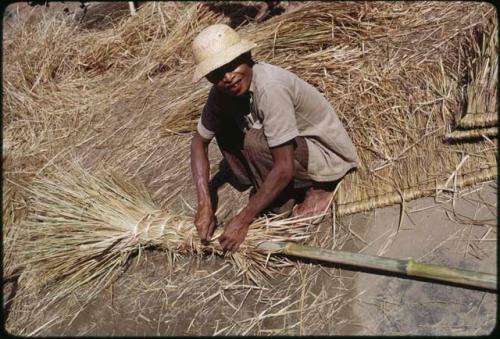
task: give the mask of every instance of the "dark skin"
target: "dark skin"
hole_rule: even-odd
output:
[[[227,251],[236,251],[244,240],[247,234],[249,226],[258,215],[277,198],[294,177],[295,173],[293,153],[294,149],[290,142],[270,149],[273,159],[273,167],[261,186],[240,212],[225,223],[223,232],[219,239],[222,248]],[[197,132],[192,139],[191,148],[191,168],[197,192],[198,208],[195,218],[195,225],[202,242],[207,244],[213,233],[215,226],[215,218],[208,187],[209,173],[208,147],[210,140],[204,139]],[[252,79],[252,68],[247,64],[237,60],[209,74],[206,78],[221,90],[231,95],[239,96],[247,93]]]
[[[245,239],[250,224],[263,210],[273,202],[294,177],[293,144],[286,144],[281,146],[271,148],[271,152],[273,159],[273,167],[261,186],[249,201],[246,207],[228,221],[224,226],[224,233],[220,236],[219,241],[223,249],[229,251],[235,251]],[[214,211],[211,205],[210,196],[208,186],[209,171],[208,150],[209,140],[205,139],[196,133],[192,140],[191,149],[191,164],[193,176],[197,190],[198,204],[198,208],[195,219],[195,224],[202,243],[207,244],[214,231],[215,225]]]

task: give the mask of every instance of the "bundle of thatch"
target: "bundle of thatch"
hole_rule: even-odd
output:
[[[496,142],[485,141],[464,145],[454,145],[442,143],[455,115],[464,108],[463,93],[467,74],[473,65],[468,61],[478,57],[478,50],[473,48],[479,35],[490,28],[496,10],[487,4],[455,2],[420,2],[416,3],[358,2],[318,3],[304,4],[301,10],[276,17],[261,25],[250,25],[240,30],[241,34],[258,43],[255,53],[257,60],[270,62],[291,70],[318,88],[335,108],[357,147],[361,162],[359,170],[346,178],[339,191],[337,205],[339,214],[347,214],[430,195],[455,176],[454,184],[459,187],[494,178],[496,174]],[[168,114],[164,120],[165,127],[186,132],[186,119],[190,119],[192,131],[205,101],[209,85],[204,82],[194,89],[188,84],[180,90],[184,95],[167,106]],[[184,125],[178,125],[181,116]]]
[[[487,137],[495,137],[498,133],[497,87],[498,77],[498,21],[493,17],[491,22],[482,34],[481,38],[474,47],[478,52],[477,60],[473,60],[473,65],[469,73],[470,82],[467,87],[466,98],[467,105],[465,112],[457,112],[456,124],[454,130],[446,135],[447,140],[456,140]]]
[[[86,297],[90,298],[107,286],[126,264],[130,255],[139,253],[146,248],[160,249],[166,253],[166,264],[172,265],[178,256],[185,254],[196,255],[211,253],[222,255],[222,250],[216,239],[208,246],[202,246],[191,218],[173,211],[159,209],[143,186],[113,173],[91,174],[80,168],[67,173],[58,173],[48,177],[36,179],[31,186],[32,201],[27,219],[21,225],[23,235],[17,243],[22,258],[20,263],[31,276],[36,276],[36,281],[32,281],[32,288],[38,287],[50,292],[50,302],[56,301],[83,286]],[[256,250],[256,246],[264,240],[277,241],[300,241],[311,237],[308,219],[290,219],[268,218],[262,217],[251,225],[246,239],[237,252],[225,255],[239,273],[254,283],[264,283],[278,268],[291,265],[284,257],[270,257]],[[220,229],[215,233],[215,238],[221,233]]]

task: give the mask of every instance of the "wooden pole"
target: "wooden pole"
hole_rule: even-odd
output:
[[[264,241],[257,246],[257,249],[267,252],[284,254],[293,256],[324,261],[332,263],[344,264],[403,274],[410,276],[416,276],[441,281],[445,281],[497,291],[497,276],[492,274],[423,263],[419,263],[411,259],[405,260],[374,256],[364,254],[329,250],[287,242],[274,242]]]

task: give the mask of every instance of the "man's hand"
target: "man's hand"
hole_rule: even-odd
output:
[[[273,167],[261,186],[257,191],[250,199],[246,207],[238,214],[225,224],[224,229],[224,233],[220,236],[219,241],[224,250],[235,251],[241,244],[244,240],[247,234],[249,226],[262,210],[270,204],[283,190],[290,182],[293,178],[294,173],[293,144],[291,141],[270,149],[273,159]]]
[[[194,221],[196,227],[202,243],[206,245],[213,233],[216,223],[214,214],[211,208],[206,206],[199,207],[195,217],[195,223]]]
[[[246,218],[239,214],[230,219],[225,225],[223,234],[220,236],[219,241],[221,245],[224,250],[233,252],[236,251],[244,240],[247,234],[249,226],[252,220],[250,218]]]

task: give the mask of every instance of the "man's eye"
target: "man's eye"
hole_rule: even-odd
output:
[[[214,83],[219,82],[222,78],[221,74],[215,71],[207,75],[207,77],[209,81]]]

